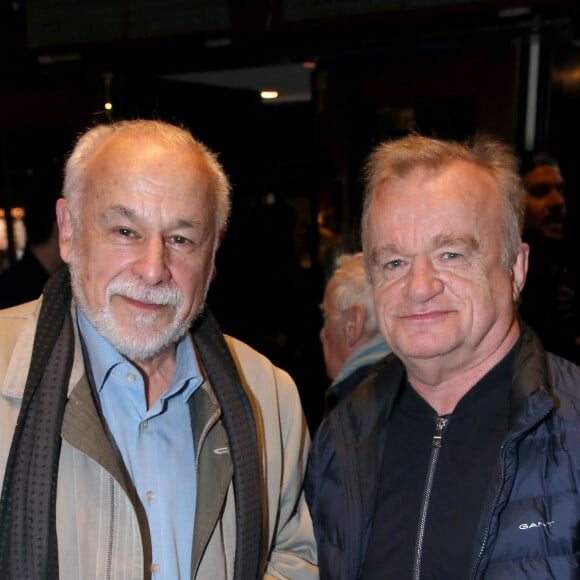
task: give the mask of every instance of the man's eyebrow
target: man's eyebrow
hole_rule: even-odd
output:
[[[395,244],[388,243],[376,248],[371,251],[371,263],[375,264],[380,261],[381,256],[385,254],[389,255],[394,254],[401,254],[399,247]]]
[[[433,249],[439,249],[448,246],[464,246],[474,251],[479,249],[480,245],[476,238],[468,234],[439,234],[433,238],[432,243]]]
[[[431,242],[431,247],[435,250],[443,248],[447,246],[461,246],[466,247],[471,250],[476,251],[481,247],[476,238],[468,234],[461,234],[443,233],[435,236]],[[383,255],[398,255],[405,256],[397,244],[387,243],[371,251],[371,263],[376,264],[380,262]]]
[[[136,219],[136,213],[129,207],[117,204],[110,207],[106,212],[114,216],[124,217],[132,220]]]
[[[139,218],[138,214],[131,208],[120,204],[116,204],[108,208],[107,213],[113,216],[123,217],[132,221],[137,221]],[[193,219],[179,218],[172,226],[172,228],[179,229],[194,229],[202,227],[203,225],[201,221]]]
[[[198,229],[203,227],[203,223],[199,220],[180,218],[172,225],[171,229]]]

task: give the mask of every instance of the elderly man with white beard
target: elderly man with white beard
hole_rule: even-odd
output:
[[[57,203],[61,256],[68,266],[50,279],[40,300],[0,312],[0,467],[3,483],[0,505],[0,577],[7,580],[191,579],[318,578],[311,519],[302,494],[302,480],[310,442],[295,385],[290,377],[248,346],[223,334],[203,303],[214,272],[214,257],[225,230],[230,208],[230,184],[216,156],[185,129],[159,121],[134,120],[93,127],[80,137],[66,165],[63,196]]]

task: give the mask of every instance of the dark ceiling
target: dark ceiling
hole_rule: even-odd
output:
[[[515,2],[443,0],[265,0],[259,1],[235,0],[14,0],[2,3],[0,10],[0,65],[2,72],[1,86],[25,85],[72,72],[114,72],[178,73],[299,62],[310,59],[344,59],[386,50],[420,50],[424,44],[487,30],[528,29],[533,21],[545,23],[566,20],[573,22],[577,15],[576,2],[569,0]]]

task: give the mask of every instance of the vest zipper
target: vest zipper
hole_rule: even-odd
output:
[[[437,417],[435,429],[432,441],[432,447],[422,502],[419,521],[415,551],[415,556],[414,567],[412,576],[413,580],[419,580],[421,571],[423,543],[425,532],[425,528],[435,472],[442,443],[443,434],[449,420],[444,417]]]

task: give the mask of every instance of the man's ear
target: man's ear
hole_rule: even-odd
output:
[[[528,268],[528,262],[530,249],[529,245],[521,242],[519,250],[512,268],[512,290],[514,303],[517,302],[525,284]]]
[[[350,307],[346,315],[346,329],[347,343],[350,348],[356,345],[364,333],[364,328],[366,320],[366,314],[362,305],[357,303]]]
[[[69,263],[72,252],[73,236],[73,225],[67,201],[61,198],[57,200],[56,207],[56,211],[59,233],[59,244],[60,256],[65,263]]]

